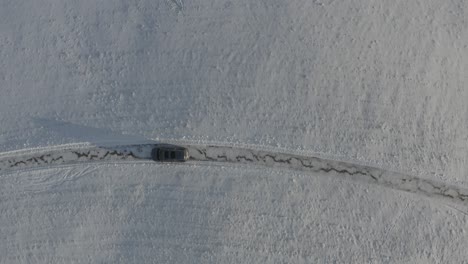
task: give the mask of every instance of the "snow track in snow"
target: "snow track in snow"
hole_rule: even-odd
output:
[[[440,199],[449,202],[468,206],[468,190],[429,179],[420,178],[409,175],[368,166],[310,156],[282,153],[266,150],[258,150],[247,148],[212,145],[182,145],[189,150],[190,158],[189,162],[220,162],[234,164],[246,164],[315,173],[342,177],[345,179],[383,186],[393,189],[417,194],[432,198]],[[10,171],[42,167],[75,164],[80,163],[139,160],[142,161],[151,159],[151,150],[159,144],[140,144],[138,145],[106,146],[67,145],[33,151],[27,154],[20,151],[7,155],[0,154],[0,172],[4,173]]]

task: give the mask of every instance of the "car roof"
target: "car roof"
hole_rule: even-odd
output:
[[[186,150],[186,148],[178,146],[170,145],[157,145],[156,148],[162,150],[178,150],[182,151]]]

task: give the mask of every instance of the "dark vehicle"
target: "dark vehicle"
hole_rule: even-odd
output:
[[[189,157],[187,148],[179,147],[180,146],[163,145],[165,146],[158,146],[153,149],[151,153],[151,155],[152,159],[156,161],[169,162],[182,162],[187,161]]]

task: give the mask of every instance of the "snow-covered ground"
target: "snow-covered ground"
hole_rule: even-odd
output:
[[[0,0],[0,152],[34,152],[36,147],[50,148],[62,144],[118,145],[146,143],[150,140],[243,147],[317,156],[400,172],[428,180],[468,188],[468,92],[466,74],[468,67],[468,1],[295,0],[289,1],[214,0],[112,1]],[[130,162],[30,169],[0,173],[0,260],[5,263],[120,262],[201,262],[234,263],[244,262],[391,263],[459,263],[466,259],[466,208],[456,208],[432,199],[346,179],[322,177],[318,174],[235,165],[194,165],[172,166]]]
[[[0,248],[0,261],[5,263],[274,263],[462,263],[466,258],[467,239],[464,227],[468,217],[450,208],[410,194],[396,192],[377,186],[367,186],[349,181],[272,169],[231,166],[218,166],[138,164],[114,164],[110,163],[43,169],[3,175],[0,179],[0,198],[2,202]]]

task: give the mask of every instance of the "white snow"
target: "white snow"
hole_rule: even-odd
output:
[[[0,152],[52,147],[62,144],[125,144],[143,143],[149,140],[245,146],[320,156],[393,170],[436,181],[468,188],[468,90],[466,83],[468,40],[467,1],[298,0],[284,1],[219,0],[109,1],[1,0],[0,8]],[[462,212],[433,200],[372,185],[287,171],[230,166],[224,167],[147,165],[131,164],[99,165],[93,170],[79,174],[87,165],[1,173],[0,178],[0,263],[122,262],[213,263],[265,262],[346,263],[459,263],[466,260],[466,217]]]
[[[408,194],[395,192],[378,186],[367,186],[348,181],[278,170],[230,166],[180,166],[149,164],[100,164],[38,170],[5,175],[0,178],[0,197],[3,206],[0,218],[2,235],[0,239],[0,261],[6,263],[16,262],[29,263],[77,263],[81,262],[134,263],[377,263],[434,263],[448,261],[460,264],[466,257],[464,248],[468,246],[464,229],[468,217],[440,204]]]

